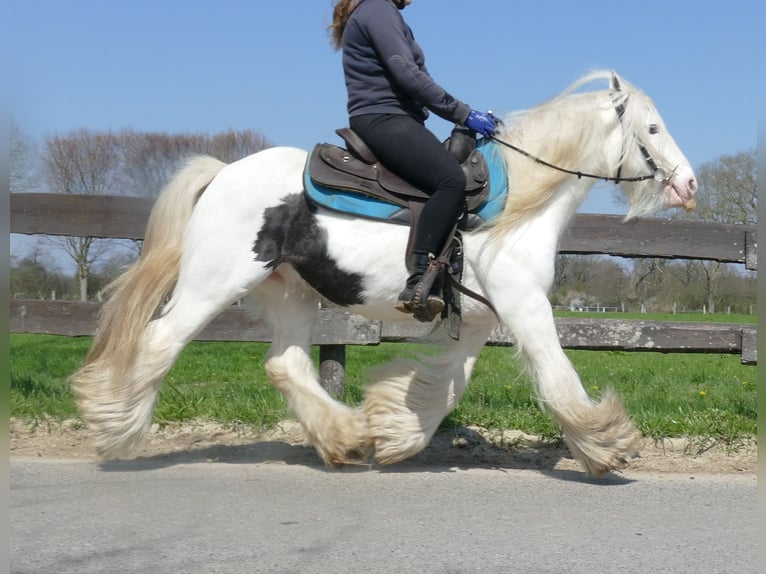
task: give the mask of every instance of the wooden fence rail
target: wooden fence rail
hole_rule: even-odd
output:
[[[623,223],[622,217],[605,215],[578,215],[562,239],[560,253],[605,254],[627,257],[652,257],[712,260],[742,264],[748,269],[757,270],[757,236],[755,226],[710,224],[702,222],[653,219],[638,219]],[[575,349],[723,353],[741,354],[743,364],[757,364],[756,325],[644,321],[635,320],[559,318],[556,322],[562,347]],[[154,199],[116,196],[45,194],[11,194],[11,233],[86,236],[106,238],[141,239]],[[345,345],[376,345],[382,342],[417,341],[428,333],[431,326],[378,322],[338,309],[322,309],[313,342],[320,347],[320,370],[326,385],[332,392],[339,392],[343,383]],[[25,300],[11,300],[11,332],[46,333],[73,336],[92,335],[100,306],[95,303]],[[198,340],[270,342],[271,330],[267,324],[250,318],[243,309],[232,307],[220,315],[199,335]],[[512,338],[498,330],[488,340],[489,345],[512,346]]]
[[[676,352],[696,352],[742,354],[745,362],[754,362],[756,355],[755,342],[756,326],[736,323],[704,323],[582,318],[557,318],[556,323],[562,347],[574,349]],[[427,336],[432,326],[409,323],[384,323],[336,308],[320,309],[320,318],[312,343],[316,345],[376,345],[382,342],[415,342]],[[72,336],[88,336],[94,334],[100,304],[62,301],[11,299],[10,310],[11,332],[39,333]],[[234,307],[226,310],[209,324],[195,339],[202,341],[238,341],[271,342],[271,327],[264,321],[252,318],[245,309]],[[488,339],[489,346],[513,346],[513,338],[498,328]]]
[[[686,259],[701,259],[744,264],[747,269],[757,269],[757,238],[755,226],[715,224],[693,221],[641,218],[625,222],[621,216],[578,214],[562,238],[560,253],[604,254],[628,257],[652,257]],[[149,213],[155,200],[151,198],[116,196],[21,193],[11,195],[11,233],[40,234],[109,238],[142,239]]]

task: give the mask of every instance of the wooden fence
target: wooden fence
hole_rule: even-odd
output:
[[[757,236],[755,226],[711,224],[702,222],[659,219],[638,219],[623,223],[621,216],[599,215],[578,215],[561,241],[560,253],[605,254],[627,257],[650,257],[711,260],[744,264],[747,269],[757,270]],[[721,353],[740,354],[744,364],[757,364],[757,328],[754,324],[665,322],[633,320],[558,318],[556,322],[562,346],[574,349]],[[11,233],[141,239],[154,198],[33,193],[11,195]],[[381,323],[338,309],[322,309],[314,343],[320,346],[320,371],[328,388],[336,392],[342,387],[346,345],[376,345],[382,342],[416,341],[429,332],[429,325]],[[47,333],[74,336],[93,335],[99,307],[98,303],[80,303],[60,301],[11,300],[11,332]],[[249,318],[243,309],[232,307],[212,322],[199,336],[198,340],[237,341],[270,341],[270,326]],[[496,330],[488,341],[489,345],[512,346],[512,339]]]

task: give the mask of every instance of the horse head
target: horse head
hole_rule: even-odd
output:
[[[622,80],[612,72],[610,83],[610,90],[623,132],[623,146],[619,172],[624,181],[618,181],[630,200],[629,218],[663,209],[684,207],[687,211],[694,209],[698,184],[693,170],[671,135],[651,98]]]

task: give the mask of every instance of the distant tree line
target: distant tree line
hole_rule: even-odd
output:
[[[29,140],[18,126],[11,124],[10,179],[12,192],[44,191],[62,193],[156,196],[184,161],[195,155],[210,155],[229,163],[273,145],[253,130],[229,131],[217,134],[171,134],[130,131],[98,132],[84,129],[48,137],[38,146]],[[745,271],[741,266],[708,261],[651,259],[624,259],[592,255],[560,255],[557,260],[556,279],[550,295],[554,305],[575,305],[638,309],[643,305],[654,310],[694,310],[748,312],[756,305],[755,273]],[[11,255],[11,297],[86,299],[97,297],[105,285],[139,255],[140,243],[82,237],[41,238],[31,253]],[[730,224],[755,224],[757,209],[755,154],[754,150],[718,158],[697,168],[699,188],[696,210],[690,214],[664,213],[665,217],[683,217]],[[52,256],[64,253],[76,269],[74,275],[62,272]]]
[[[557,271],[550,298],[553,305],[577,308],[596,307],[628,311],[640,311],[642,307],[652,311],[667,312],[704,311],[710,313],[730,311],[734,313],[756,313],[756,273],[744,271],[740,265],[719,265],[715,281],[711,284],[705,271],[710,262],[657,259],[627,259],[597,255],[560,255],[557,260]]]
[[[155,197],[187,159],[197,155],[209,155],[229,163],[273,145],[266,138],[253,130],[235,131],[231,130],[214,135],[197,133],[173,134],[142,132],[130,130],[100,132],[83,129],[61,135],[55,134],[46,138],[39,147],[28,139],[18,125],[11,124],[10,192],[44,191],[53,193],[142,196]],[[11,296],[57,292],[62,297],[70,297],[70,281],[60,282],[51,258],[43,255],[56,252],[65,254],[75,267],[78,298],[84,301],[101,290],[101,276],[109,276],[114,269],[114,260],[125,261],[125,242],[87,237],[55,237],[38,242],[34,253],[12,258]],[[30,276],[36,270],[41,279],[40,285],[30,285]],[[136,255],[140,246],[134,245],[133,250]],[[48,286],[51,282],[56,283],[57,289]]]

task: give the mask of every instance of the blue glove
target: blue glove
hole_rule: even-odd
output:
[[[493,112],[480,112],[476,110],[472,110],[469,114],[465,122],[465,126],[481,134],[482,136],[487,137],[494,135],[497,123],[496,119],[492,113]]]

